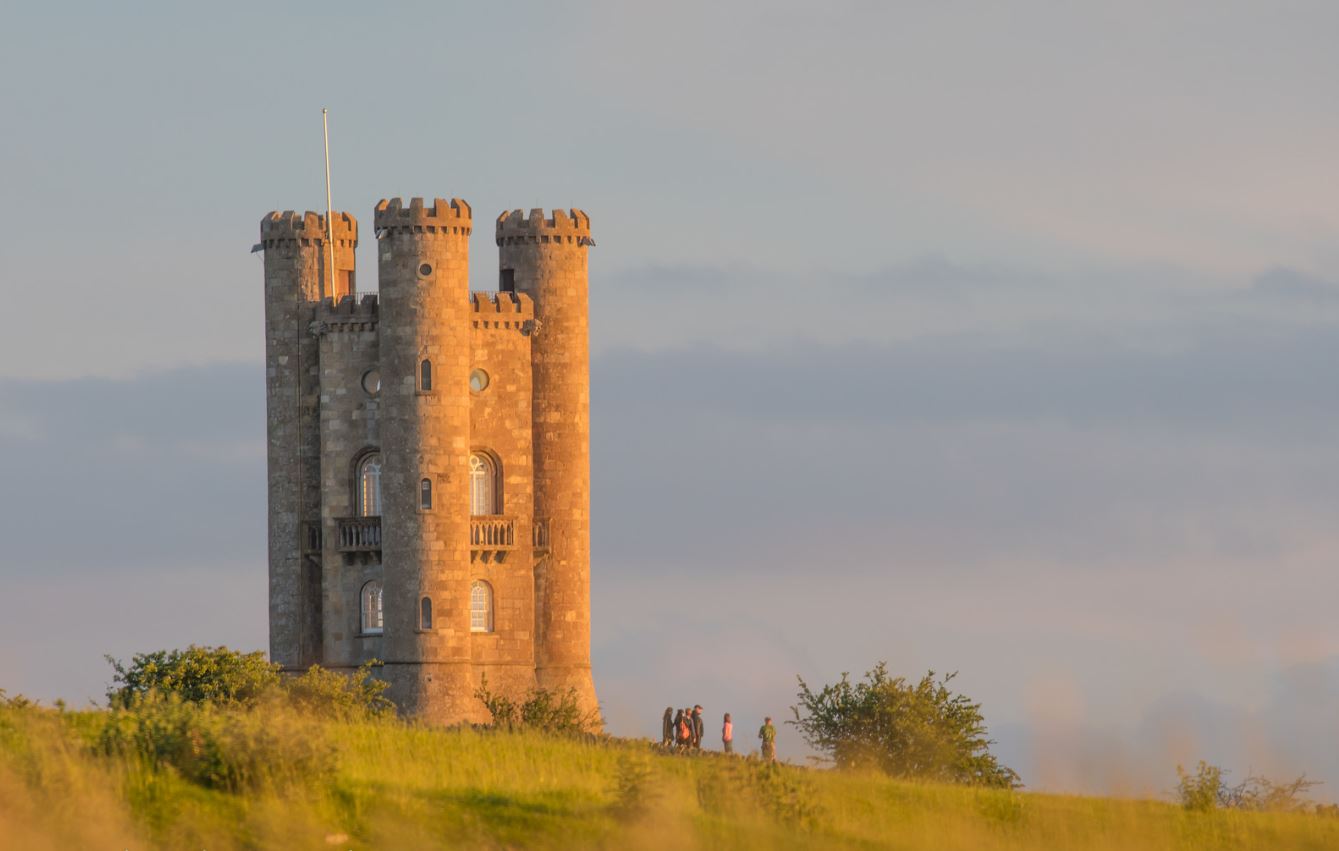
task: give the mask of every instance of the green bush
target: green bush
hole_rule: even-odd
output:
[[[188,702],[177,696],[150,693],[110,712],[98,736],[98,750],[112,757],[135,757],[158,769],[168,768],[203,787],[235,792],[288,782],[305,783],[328,776],[335,768],[335,751],[325,740],[319,728],[294,716],[270,708],[258,713],[234,707],[226,708],[207,702]]]
[[[177,696],[184,701],[250,705],[279,684],[279,665],[267,661],[262,652],[243,653],[224,647],[201,647],[193,645],[185,649],[136,654],[128,666],[109,656],[105,657],[114,669],[113,685],[107,696],[111,706],[127,706],[152,692]]]
[[[372,677],[372,669],[381,663],[374,660],[359,667],[354,675],[347,675],[314,665],[301,675],[283,680],[283,691],[293,705],[320,717],[335,720],[354,721],[372,717],[388,716],[395,711],[395,705],[382,694],[390,684]]]
[[[372,659],[350,676],[314,665],[299,676],[281,676],[278,665],[267,661],[261,652],[243,653],[224,647],[200,647],[192,645],[185,650],[160,651],[134,655],[129,666],[107,656],[114,670],[113,686],[107,694],[111,707],[129,708],[151,695],[170,696],[189,703],[206,703],[222,706],[253,707],[261,703],[289,703],[319,717],[334,720],[360,720],[392,713],[395,707],[383,694],[389,684],[373,677],[373,670],[382,663]]]
[[[498,729],[513,730],[524,728],[552,734],[576,735],[586,733],[599,727],[599,712],[582,710],[577,692],[572,688],[560,692],[541,688],[531,689],[520,702],[504,695],[495,694],[490,690],[485,676],[475,694],[490,714],[491,726]]]
[[[844,672],[839,682],[815,692],[800,678],[799,705],[792,707],[795,725],[810,746],[827,755],[838,768],[871,767],[892,776],[1004,788],[1020,786],[1018,775],[991,755],[980,705],[949,689],[952,673],[937,681],[932,670],[914,685],[901,677],[890,677],[882,661],[860,683],[852,683]]]

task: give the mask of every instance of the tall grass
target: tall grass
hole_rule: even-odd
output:
[[[646,743],[549,738],[533,733],[427,729],[392,721],[319,721],[276,705],[247,711],[168,706],[137,710],[147,717],[100,711],[70,712],[0,704],[0,848],[210,849],[622,848],[643,849],[764,848],[1026,849],[1339,849],[1339,818],[1312,815],[1190,811],[1170,803],[1061,796],[900,782],[877,776],[771,766],[717,755],[661,756]]]

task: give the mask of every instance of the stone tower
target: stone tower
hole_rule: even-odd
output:
[[[353,269],[358,226],[349,214],[334,215],[334,276],[328,271],[324,216],[274,212],[262,220],[266,303],[271,658],[292,670],[315,664],[346,670],[375,658],[401,712],[438,724],[484,720],[486,713],[473,695],[484,675],[493,691],[519,698],[532,687],[574,688],[586,709],[598,708],[589,663],[589,390],[587,325],[588,216],[579,211],[504,213],[496,224],[502,271],[498,292],[469,292],[468,271],[472,213],[465,201],[382,200],[374,212],[380,292],[356,295]]]
[[[550,557],[537,568],[536,585],[540,609],[536,638],[537,674],[542,687],[564,689],[572,687],[594,704],[595,694],[590,667],[589,566],[590,560],[589,389],[587,251],[591,243],[589,219],[585,212],[555,210],[551,218],[532,208],[527,219],[519,210],[503,214],[497,219],[496,240],[500,250],[501,280],[514,282],[516,292],[531,296],[541,330],[530,346],[534,386],[532,406],[535,429],[535,510],[550,520]]]

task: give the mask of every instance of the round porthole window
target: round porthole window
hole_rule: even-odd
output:
[[[476,368],[471,372],[469,381],[471,391],[475,393],[480,393],[488,387],[489,383],[489,376],[487,372],[482,369]]]
[[[432,264],[424,263],[418,267],[418,273],[420,277],[426,277],[431,275],[433,271]]]
[[[362,387],[369,396],[375,397],[379,394],[380,386],[380,378],[379,371],[374,369],[365,373],[362,379]]]

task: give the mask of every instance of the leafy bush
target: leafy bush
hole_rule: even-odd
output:
[[[347,675],[314,665],[301,675],[283,680],[283,689],[290,701],[296,706],[325,718],[348,721],[389,715],[395,711],[395,705],[382,694],[390,684],[372,677],[372,670],[380,663],[374,660],[361,665],[353,675]]]
[[[1232,786],[1225,782],[1226,772],[1222,768],[1200,760],[1193,775],[1178,764],[1176,771],[1178,776],[1177,798],[1187,810],[1206,812],[1219,808],[1264,812],[1302,812],[1323,810],[1305,797],[1305,793],[1320,783],[1306,779],[1305,773],[1286,782],[1276,782],[1258,775],[1250,775],[1242,783]]]
[[[815,692],[800,677],[797,707],[793,705],[794,720],[786,722],[798,727],[808,745],[826,754],[838,768],[871,767],[892,776],[1007,788],[1021,786],[1018,775],[991,755],[980,704],[948,689],[953,673],[937,681],[932,670],[915,685],[900,677],[890,678],[882,661],[860,683],[852,683],[845,672],[839,682]]]
[[[1177,796],[1185,809],[1198,812],[1210,812],[1218,807],[1223,789],[1223,771],[1220,767],[1208,764],[1201,759],[1194,774],[1185,771],[1179,764],[1176,769],[1178,778]]]
[[[355,720],[386,715],[395,707],[383,694],[389,684],[371,676],[380,662],[372,660],[359,667],[351,676],[314,665],[299,676],[281,676],[278,665],[267,661],[261,652],[243,653],[224,647],[200,647],[192,645],[185,650],[160,651],[135,655],[128,666],[110,657],[106,657],[116,673],[107,699],[113,708],[131,708],[150,695],[170,696],[189,703],[208,703],[220,706],[254,707],[262,702],[275,703],[288,702],[324,719]]]
[[[128,666],[109,656],[105,657],[114,669],[113,687],[107,693],[111,706],[127,706],[152,692],[176,695],[185,701],[248,705],[279,684],[279,666],[266,660],[260,651],[244,654],[225,647],[201,647],[192,645],[186,649],[136,654]]]
[[[223,707],[207,702],[188,702],[175,695],[164,696],[155,692],[133,700],[133,704],[112,710],[98,736],[98,749],[109,756],[136,757],[157,769],[170,768],[191,781],[207,788],[237,792],[286,781],[305,783],[328,775],[334,771],[334,749],[325,741],[319,728],[272,709],[259,713]]]
[[[526,728],[553,734],[578,735],[599,727],[599,714],[595,711],[583,711],[576,690],[554,691],[537,687],[527,692],[524,700],[519,702],[507,696],[494,693],[490,690],[485,676],[475,694],[490,714],[491,726],[498,729],[512,730]]]

